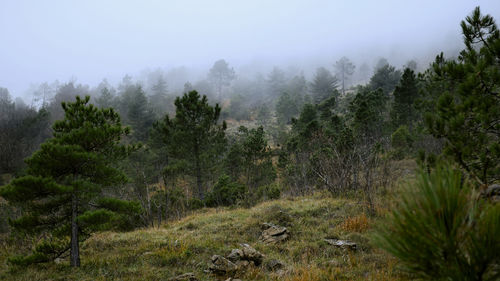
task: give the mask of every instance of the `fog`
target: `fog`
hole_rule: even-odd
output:
[[[303,71],[307,79],[316,67],[321,66],[331,69],[336,60],[347,55],[358,67],[364,63],[371,68],[379,58],[384,57],[393,65],[400,67],[411,58],[424,67],[441,51],[453,57],[461,47],[460,21],[479,5],[484,13],[500,19],[500,1],[276,1],[264,0],[242,1],[152,1],[94,0],[70,1],[0,0],[0,87],[6,87],[14,97],[27,97],[31,84],[55,81],[66,82],[72,80],[95,86],[104,78],[116,85],[126,73],[139,80],[158,68],[171,73],[170,89],[179,87],[187,80],[194,82],[205,77],[209,69],[217,59],[224,59],[233,67],[238,75],[253,75],[258,72],[265,74],[276,65],[292,71]]]

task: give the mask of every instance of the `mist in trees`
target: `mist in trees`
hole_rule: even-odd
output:
[[[229,86],[230,84],[236,77],[234,69],[229,67],[228,63],[222,59],[215,62],[213,66],[209,71],[208,76],[209,82],[210,80],[213,85],[220,100],[223,88]]]
[[[341,83],[341,86],[342,94],[345,94],[346,87],[349,82],[350,77],[352,76],[355,70],[355,66],[347,57],[343,57],[335,63],[335,67],[337,75],[338,76]]]
[[[357,54],[348,48],[332,50],[315,58],[300,58],[300,47],[285,42],[281,47],[269,51],[293,54],[291,59],[251,58],[252,51],[247,49],[246,59],[234,55],[228,47],[214,55],[198,57],[199,63],[174,64],[159,60],[154,62],[164,66],[155,68],[122,68],[119,78],[100,77],[88,84],[76,78],[39,82],[31,85],[24,99],[0,86],[0,193],[9,217],[0,217],[0,231],[14,235],[31,246],[31,253],[11,258],[11,263],[24,265],[68,257],[71,266],[80,266],[80,243],[96,232],[106,230],[125,231],[139,227],[164,227],[166,222],[181,218],[200,208],[250,207],[269,199],[316,194],[355,198],[368,216],[380,216],[376,196],[385,196],[398,180],[392,169],[401,163],[410,162],[421,169],[422,184],[439,182],[432,175],[444,163],[468,180],[467,186],[480,192],[500,181],[499,34],[494,17],[482,15],[478,7],[461,24],[464,45],[462,52],[432,52],[433,60],[421,50],[409,49],[412,53],[382,51],[368,44],[364,46],[368,55]],[[201,37],[190,54],[194,57],[214,42]]]

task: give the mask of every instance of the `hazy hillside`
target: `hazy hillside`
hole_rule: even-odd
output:
[[[5,42],[0,49],[0,280],[153,280],[186,281],[213,280],[236,281],[249,280],[409,280],[500,281],[500,32],[496,20],[500,13],[500,1],[329,1],[229,1],[225,0],[133,1],[0,0],[0,36]]]
[[[80,268],[72,269],[64,262],[9,270],[5,267],[4,260],[0,260],[1,268],[0,279],[7,280],[167,280],[171,277],[192,271],[199,280],[224,280],[233,274],[219,275],[204,272],[209,268],[212,255],[228,255],[232,249],[241,248],[240,243],[247,243],[264,255],[263,264],[259,266],[249,266],[246,270],[238,271],[233,275],[245,280],[406,280],[395,268],[395,261],[371,245],[369,236],[376,221],[366,217],[363,212],[363,207],[357,200],[335,199],[325,194],[284,199],[266,202],[249,209],[242,208],[204,209],[181,220],[163,225],[159,228],[148,228],[125,233],[105,232],[95,235],[84,243],[82,247],[83,260]],[[286,227],[290,235],[288,239],[276,244],[267,244],[259,240],[262,231],[261,224],[266,222]],[[334,238],[352,241],[357,244],[357,250],[345,250],[328,244],[324,238]],[[274,271],[269,268],[269,262],[275,259],[285,263],[284,267]],[[11,246],[4,244],[0,256],[4,259]]]

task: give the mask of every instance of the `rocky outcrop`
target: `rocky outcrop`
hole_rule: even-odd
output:
[[[263,223],[262,226],[263,231],[259,239],[265,243],[269,244],[273,244],[287,240],[289,237],[289,233],[286,227],[282,227],[269,223]]]
[[[222,256],[218,255],[213,255],[211,259],[211,264],[209,267],[209,271],[216,274],[220,275],[224,275],[229,273],[233,273],[237,271],[238,270],[238,266],[229,260]]]
[[[181,275],[180,275],[167,279],[170,281],[199,281],[194,274],[195,273],[186,273]]]
[[[232,274],[238,271],[244,271],[247,267],[252,266],[258,266],[262,264],[263,259],[263,255],[248,244],[241,244],[241,249],[233,249],[227,258],[219,255],[212,256],[211,263],[209,267],[209,271],[215,274],[220,275]]]
[[[263,255],[248,244],[241,244],[242,248],[240,249],[233,249],[229,255],[227,257],[231,262],[237,263],[240,261],[244,261],[253,262],[257,267],[261,264],[263,259]]]

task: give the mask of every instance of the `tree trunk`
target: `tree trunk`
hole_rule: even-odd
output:
[[[344,97],[345,95],[345,78],[343,73],[342,75],[342,93]]]
[[[169,215],[169,204],[168,187],[168,178],[167,174],[163,173],[162,177],[164,185],[165,191],[165,221],[168,221]],[[168,155],[165,162],[165,166],[168,166],[169,162],[169,160]]]
[[[167,187],[165,184],[165,221],[168,221],[169,215],[169,206],[170,208],[169,203],[170,201],[168,192]]]
[[[160,210],[160,208],[157,209],[159,209],[157,213],[157,218],[158,230],[160,227],[162,222],[162,218]]]
[[[204,200],[204,194],[202,184],[202,176],[200,159],[199,150],[198,146],[195,146],[195,158],[196,164],[195,162],[196,168],[196,175],[197,183],[198,195],[200,200]]]
[[[78,233],[79,231],[77,222],[78,210],[78,198],[76,193],[72,193],[72,215],[71,230],[71,234],[70,261],[70,266],[73,267],[79,267],[80,265],[79,246]]]

